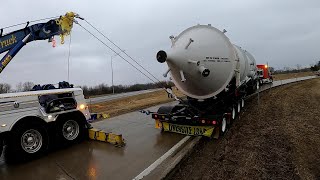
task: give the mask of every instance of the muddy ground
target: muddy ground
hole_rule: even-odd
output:
[[[320,179],[320,78],[287,85],[264,92],[261,97],[259,107],[256,97],[252,98],[247,104],[239,119],[235,122],[225,136],[217,140],[210,141],[202,139],[200,143],[195,150],[176,170],[171,179]]]

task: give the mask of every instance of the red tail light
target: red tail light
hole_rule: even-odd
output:
[[[211,122],[213,123],[211,124],[216,125],[216,121],[215,120]]]

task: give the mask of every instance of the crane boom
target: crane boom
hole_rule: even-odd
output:
[[[11,32],[3,36],[1,32],[0,39],[0,53],[8,52],[4,56],[0,61],[0,74],[12,59],[20,50],[23,46],[32,41],[41,40],[51,40],[52,37],[56,35],[60,35],[62,45],[64,42],[64,36],[70,34],[73,24],[75,17],[82,19],[78,15],[72,12],[68,12],[63,16],[58,17],[60,18],[50,20],[45,23],[40,23],[25,27],[25,28]]]

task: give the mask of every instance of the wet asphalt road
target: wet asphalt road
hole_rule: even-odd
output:
[[[151,119],[151,116],[147,116],[138,112],[134,112],[112,118],[92,124],[96,128],[117,133],[122,133],[127,143],[125,147],[119,148],[107,143],[91,141],[87,141],[69,148],[50,153],[46,156],[30,162],[18,165],[7,165],[2,158],[0,161],[0,180],[13,180],[46,179],[46,180],[57,179],[131,179],[136,176],[166,152],[184,137],[183,135],[167,133],[162,134],[159,130],[154,128],[154,120]],[[149,109],[156,110],[157,106]]]
[[[99,122],[93,123],[94,127],[105,130],[109,132],[122,133],[126,141],[127,145],[121,148],[114,147],[113,145],[101,142],[90,141],[86,141],[80,144],[61,150],[53,152],[46,156],[36,160],[18,165],[7,165],[1,157],[0,162],[0,180],[15,180],[44,179],[48,180],[55,179],[94,179],[132,179],[160,157],[184,137],[183,135],[168,133],[161,134],[159,130],[154,128],[154,122],[151,117],[137,112],[133,112]],[[305,77],[291,80],[276,81],[272,84],[263,86],[263,90],[271,87],[269,86],[276,86],[296,80],[308,79],[312,77]],[[152,111],[156,111],[159,106],[148,108]]]

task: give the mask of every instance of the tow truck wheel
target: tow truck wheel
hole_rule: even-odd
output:
[[[223,118],[220,125],[220,135],[224,135],[226,131],[227,127],[227,122],[226,117],[223,117]]]
[[[6,158],[8,162],[19,162],[33,159],[42,155],[47,152],[48,148],[48,134],[46,128],[39,124],[33,124],[29,123],[31,124],[21,124],[15,127],[12,131],[11,137],[8,141],[8,146],[6,154]]]
[[[84,141],[85,129],[86,131],[84,121],[83,119],[76,116],[75,117],[69,116],[68,116],[61,119],[60,120],[59,119],[57,128],[59,129],[55,132],[57,132],[58,142],[59,143],[62,145],[67,145],[75,143],[80,143],[83,139]]]

